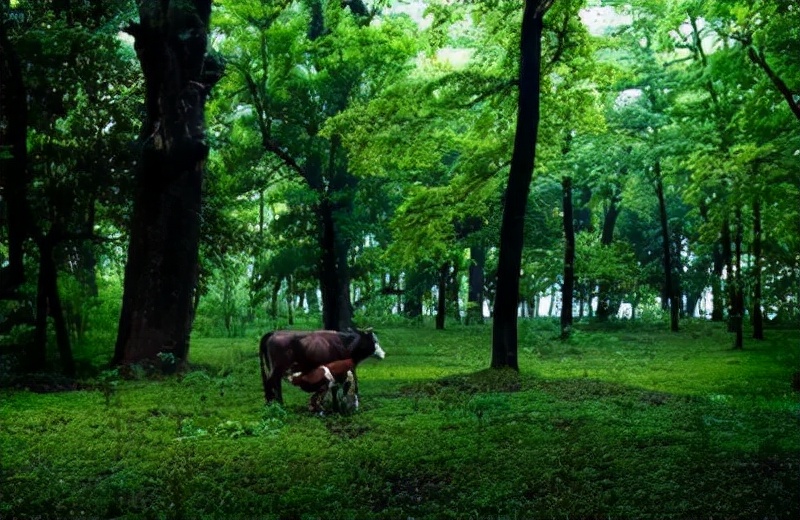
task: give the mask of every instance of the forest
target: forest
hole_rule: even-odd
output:
[[[800,3],[788,0],[176,0],[0,0],[0,518],[795,518],[800,511]],[[312,414],[302,390],[285,388],[283,403],[264,403],[257,349],[263,333],[281,330],[375,330],[387,357],[359,365],[359,410]]]

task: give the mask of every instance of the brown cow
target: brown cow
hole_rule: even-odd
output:
[[[321,366],[307,373],[298,372],[288,376],[289,382],[307,392],[313,393],[309,405],[309,410],[313,412],[322,412],[322,405],[326,395],[330,392],[334,409],[341,408],[338,397],[338,387],[342,385],[344,400],[352,399],[350,403],[352,409],[358,409],[358,401],[354,386],[355,382],[354,370],[356,364],[351,358],[332,362]]]
[[[346,359],[353,359],[354,366],[370,356],[383,359],[385,354],[372,330],[362,331],[358,330],[345,332],[331,331],[274,331],[263,336],[260,343],[260,357],[262,378],[266,403],[277,400],[282,403],[281,379],[287,372],[296,373],[307,373],[331,362]]]

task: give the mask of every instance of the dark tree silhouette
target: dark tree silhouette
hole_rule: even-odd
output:
[[[497,280],[497,289],[495,297],[491,368],[509,367],[518,371],[518,344],[517,313],[519,298],[519,285],[524,233],[524,219],[530,185],[532,179],[540,114],[541,41],[543,29],[543,16],[555,0],[526,0],[523,13],[520,49],[519,95],[516,131],[501,227]]]
[[[119,364],[154,358],[161,352],[172,353],[179,362],[187,359],[193,314],[193,296],[198,274],[198,252],[202,183],[208,150],[205,138],[204,109],[207,95],[222,73],[222,64],[207,52],[208,28],[212,0],[147,0],[139,3],[139,22],[130,24],[125,30],[135,38],[135,47],[145,80],[146,113],[140,135],[141,159],[138,170],[123,298],[114,362]]]

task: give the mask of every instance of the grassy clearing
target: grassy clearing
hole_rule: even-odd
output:
[[[797,518],[800,511],[800,400],[790,387],[791,374],[800,364],[800,332],[769,330],[767,342],[749,342],[745,351],[731,351],[731,337],[719,326],[707,323],[687,324],[679,335],[644,326],[600,331],[580,328],[568,344],[555,340],[556,331],[547,321],[521,324],[520,373],[488,370],[491,328],[395,328],[378,330],[388,357],[382,362],[367,360],[359,370],[363,408],[353,416],[312,417],[305,410],[307,396],[296,389],[285,389],[286,407],[264,407],[256,351],[257,339],[197,339],[192,346],[196,369],[183,377],[150,381],[94,380],[91,389],[48,394],[6,390],[0,393],[0,518],[377,518]]]

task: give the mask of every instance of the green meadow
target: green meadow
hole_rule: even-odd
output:
[[[578,326],[571,341],[559,341],[557,325],[544,320],[520,323],[520,373],[489,370],[491,328],[487,325],[437,331],[429,326],[382,327],[377,331],[387,359],[365,361],[359,368],[361,408],[352,415],[315,416],[306,411],[307,395],[284,384],[285,406],[264,406],[257,354],[258,333],[246,338],[201,338],[193,340],[190,372],[171,376],[146,376],[135,371],[126,379],[111,370],[83,379],[77,390],[42,393],[19,387],[0,391],[0,518],[188,518],[320,519],[727,518],[800,518],[800,394],[792,388],[792,375],[800,365],[800,331],[768,330],[765,342],[747,341],[743,351],[731,350],[732,338],[720,324],[687,322],[680,333],[669,333],[663,325],[620,326],[601,329]]]

